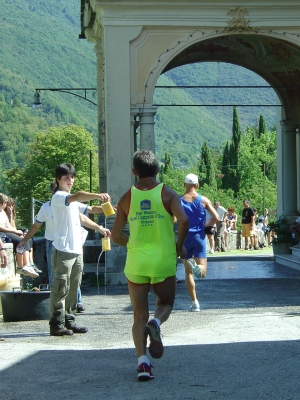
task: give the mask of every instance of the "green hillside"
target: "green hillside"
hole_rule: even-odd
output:
[[[1,190],[6,190],[2,172],[16,165],[25,165],[27,156],[27,143],[32,140],[34,132],[53,126],[63,125],[71,123],[84,126],[92,135],[97,144],[97,107],[87,102],[69,94],[46,91],[40,92],[43,108],[37,111],[31,108],[35,88],[84,87],[96,87],[96,56],[91,43],[77,38],[80,31],[80,0],[58,0],[0,0],[1,13],[0,34],[1,38],[0,59],[0,178]],[[231,137],[232,108],[212,107],[184,107],[159,107],[156,119],[156,146],[159,159],[163,161],[165,150],[170,152],[175,166],[187,166],[195,161],[205,139],[211,147],[219,148],[223,142]],[[250,71],[228,64],[209,64],[205,63],[185,66],[168,72],[159,79],[157,85],[239,85],[266,84],[262,80]],[[246,101],[253,104],[275,103],[274,90],[240,90],[234,94],[232,90],[177,89],[155,89],[155,103],[164,104],[182,104],[189,105],[209,103],[226,103],[237,104]],[[273,126],[275,121],[275,109],[266,109],[260,108],[250,109],[242,108],[239,112],[242,129],[258,120],[260,114],[264,114],[268,126]],[[96,102],[96,98],[90,98]]]
[[[162,162],[166,150],[170,153],[175,166],[187,166],[196,160],[204,141],[208,142],[209,147],[219,148],[226,140],[231,139],[232,131],[232,119],[233,107],[218,106],[214,107],[197,107],[189,105],[216,104],[236,104],[238,109],[241,129],[245,130],[248,125],[256,125],[259,119],[260,114],[264,115],[268,128],[273,128],[276,120],[275,111],[276,98],[274,90],[265,88],[260,89],[240,88],[236,89],[220,88],[196,88],[178,89],[156,88],[154,103],[159,104],[188,105],[180,107],[159,107],[155,124],[157,154]],[[156,86],[263,86],[269,85],[261,77],[251,71],[235,65],[224,63],[200,63],[183,66],[172,70],[161,76]],[[274,104],[274,107],[242,107],[241,104],[257,104]]]

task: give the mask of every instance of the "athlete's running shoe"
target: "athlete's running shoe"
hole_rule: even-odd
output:
[[[149,351],[150,355],[154,358],[161,358],[163,354],[164,350],[163,344],[161,340],[161,337],[160,328],[156,322],[155,320],[150,320],[146,326],[146,331],[149,336],[150,340]]]
[[[194,312],[199,312],[200,310],[200,305],[198,304],[194,304],[190,307],[189,311]]]
[[[148,365],[147,363],[142,363],[138,366],[137,370],[138,374],[138,380],[142,381],[151,380],[149,379],[154,379],[154,377],[151,370],[152,365]]]
[[[189,266],[191,268],[193,275],[194,275],[198,278],[202,278],[202,273],[201,268],[197,265],[196,261],[192,258],[191,258],[187,260],[188,267]]]

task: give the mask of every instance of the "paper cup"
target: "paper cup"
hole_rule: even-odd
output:
[[[101,239],[102,245],[102,251],[105,251],[103,250],[107,251],[111,250],[111,246],[110,239],[109,237],[105,237]]]
[[[110,202],[105,202],[107,203],[102,203],[101,206],[104,213],[106,217],[111,216],[109,215],[114,215],[115,213],[115,212]]]

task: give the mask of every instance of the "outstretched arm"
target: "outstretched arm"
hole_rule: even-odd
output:
[[[105,228],[101,225],[99,225],[93,221],[85,215],[84,214],[80,214],[80,219],[81,225],[87,228],[92,229],[96,231],[98,231],[105,237],[109,237],[111,234],[110,230],[106,228]]]
[[[27,233],[24,237],[21,242],[20,241],[17,247],[24,247],[28,240],[32,238],[36,233],[39,229],[41,226],[43,224],[36,221],[35,222],[29,229]]]
[[[74,194],[70,194],[67,198],[67,203],[69,203],[77,201],[82,202],[86,202],[92,200],[99,200],[103,202],[105,202],[110,201],[110,197],[109,194],[105,193],[92,193],[83,191],[79,191]]]
[[[111,239],[116,243],[122,246],[126,247],[129,239],[129,237],[123,233],[123,230],[127,222],[127,211],[129,207],[130,201],[130,191],[127,191],[122,197],[119,202],[117,206],[117,211],[115,220],[111,235]]]

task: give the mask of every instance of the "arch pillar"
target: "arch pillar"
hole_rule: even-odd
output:
[[[99,178],[99,182],[100,192],[107,192],[107,181],[106,166],[107,162],[106,149],[106,137],[105,126],[104,103],[104,73],[103,69],[104,61],[104,51],[102,41],[99,38],[94,48],[96,54],[97,62],[97,88],[98,110],[98,160]]]
[[[148,108],[143,108],[141,113],[139,114],[140,116],[140,122],[139,120],[140,128],[140,149],[147,150],[151,150],[154,154],[155,152],[155,144],[154,127],[155,121],[154,123],[154,118],[156,114],[157,110],[157,108],[153,107],[146,107]]]
[[[296,152],[296,129],[298,126],[297,121],[285,120],[280,121],[281,131],[277,136],[277,159],[278,203],[278,215],[287,216],[294,216],[298,214],[297,210],[299,202],[299,185],[297,182],[297,171],[299,168],[299,162],[297,159],[296,154],[299,149]]]

